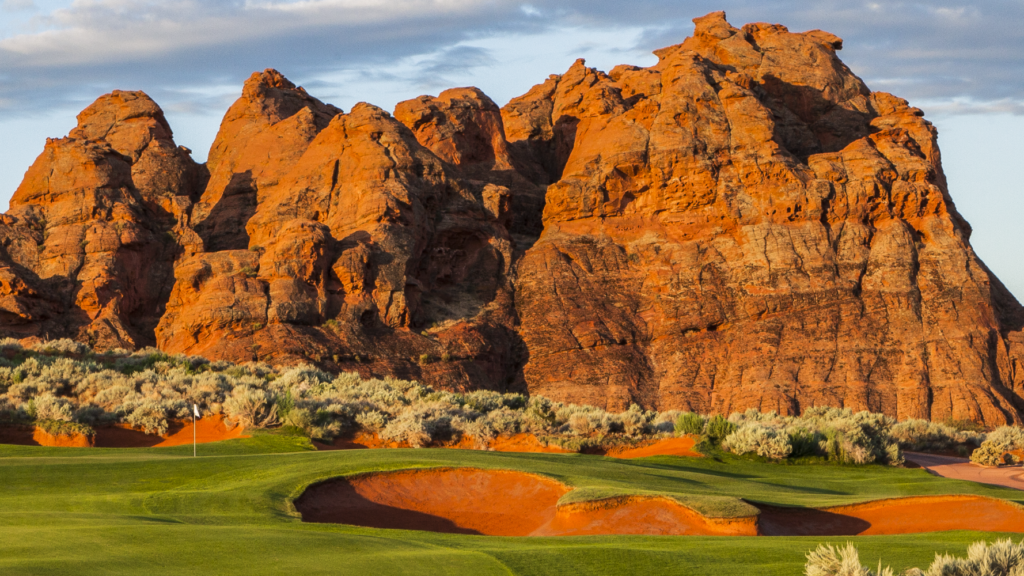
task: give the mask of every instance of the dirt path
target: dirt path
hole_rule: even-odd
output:
[[[963,480],[1024,490],[1024,468],[1017,466],[994,468],[983,467],[972,463],[965,458],[908,452],[904,454],[907,461],[915,463],[935,475],[947,478]]]

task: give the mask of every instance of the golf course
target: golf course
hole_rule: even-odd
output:
[[[848,465],[814,461],[778,463],[716,451],[705,457],[657,456],[625,460],[585,454],[508,453],[438,448],[317,451],[306,436],[281,429],[273,432],[253,431],[251,437],[199,445],[196,458],[190,445],[158,448],[64,448],[0,445],[0,572],[16,574],[433,574],[456,573],[489,574],[646,573],[681,574],[802,574],[806,553],[822,543],[855,543],[867,565],[882,561],[896,569],[929,564],[937,551],[961,554],[971,542],[1018,535],[964,530],[870,536],[657,536],[618,535],[506,537],[364,527],[304,521],[295,504],[310,487],[382,473],[462,469],[524,473],[564,487],[559,506],[598,501],[653,498],[676,503],[709,519],[741,518],[764,510],[830,508],[886,499],[926,496],[976,496],[968,501],[1003,500],[1013,510],[1024,498],[1020,491],[932,476],[923,470],[878,465]],[[509,491],[493,495],[510,514],[525,506]],[[942,516],[947,498],[932,498],[931,514]]]

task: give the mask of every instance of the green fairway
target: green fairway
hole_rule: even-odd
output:
[[[936,552],[963,553],[968,543],[997,534],[962,532],[876,537],[661,537],[605,536],[549,538],[512,538],[454,535],[301,523],[289,502],[310,483],[333,476],[376,470],[445,466],[516,469],[545,475],[583,489],[582,496],[651,492],[670,495],[710,515],[730,516],[751,510],[741,499],[772,504],[823,506],[897,496],[931,494],[978,494],[1024,502],[1023,492],[933,477],[923,471],[870,466],[768,464],[734,457],[712,459],[661,457],[629,461],[574,454],[521,454],[433,449],[315,452],[303,437],[262,434],[252,438],[199,446],[200,458],[191,458],[191,446],[157,449],[71,449],[0,446],[0,573],[7,574],[439,574],[536,574],[641,573],[654,570],[672,574],[800,574],[806,552],[821,542],[856,541],[864,563],[875,564],[879,558],[896,568],[928,564]]]

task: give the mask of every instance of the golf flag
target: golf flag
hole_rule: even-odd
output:
[[[194,416],[199,419],[200,415],[198,408],[196,404],[193,404],[193,406]]]

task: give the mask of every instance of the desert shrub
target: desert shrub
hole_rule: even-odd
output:
[[[297,397],[302,397],[308,394],[321,394],[333,388],[331,384],[333,379],[331,375],[311,365],[303,364],[291,368],[283,372],[278,378],[273,381],[273,388],[280,391],[289,390]]]
[[[820,433],[803,428],[799,427],[789,429],[787,432],[792,450],[791,456],[796,457],[805,457],[814,456],[819,453],[819,445],[822,438]]]
[[[889,567],[883,568],[879,567],[877,573],[860,564],[859,553],[852,543],[836,548],[829,544],[822,544],[807,554],[807,562],[805,566],[805,576],[894,576],[893,572]]]
[[[223,405],[226,415],[233,421],[239,423],[245,427],[264,428],[277,424],[277,410],[276,397],[272,392],[248,386],[239,386],[233,390],[230,397],[225,400]]]
[[[84,355],[92,352],[88,345],[65,338],[56,340],[39,342],[30,346],[30,350],[52,354],[71,354]]]
[[[303,408],[293,408],[286,413],[281,419],[284,425],[297,427],[308,432],[314,423],[314,415],[310,410]]]
[[[704,428],[706,420],[703,416],[694,413],[686,412],[680,415],[675,422],[674,429],[676,435],[702,435],[704,432]]]
[[[636,404],[631,404],[628,410],[619,415],[619,419],[623,430],[627,435],[635,437],[643,436],[651,433],[651,423],[657,413],[645,410]],[[606,425],[605,428],[613,431],[610,426]]]
[[[990,433],[970,457],[973,462],[984,465],[991,466],[1017,462],[1020,458],[1008,452],[1024,449],[1024,429],[1012,426],[1003,426]]]
[[[80,435],[91,436],[95,435],[95,430],[90,426],[77,422],[73,422],[61,420],[41,420],[36,422],[36,426],[41,429],[54,436],[71,436]]]
[[[398,442],[407,442],[411,447],[418,448],[428,445],[432,440],[432,438],[426,427],[422,417],[411,413],[405,413],[391,421],[382,429],[380,434],[383,439]]]
[[[73,420],[74,404],[65,398],[60,398],[47,394],[36,398],[34,404],[35,419],[42,421],[64,421],[69,422]]]
[[[730,452],[737,454],[755,453],[763,457],[773,459],[785,459],[791,454],[792,450],[788,435],[758,422],[748,421],[742,425],[734,432],[726,437],[722,442],[722,448]]]
[[[6,338],[0,339],[0,350],[10,350],[19,351],[23,350],[23,346],[21,344],[16,338]]]
[[[504,407],[490,412],[483,418],[474,420],[475,421],[483,420],[486,424],[495,434],[502,435],[515,435],[522,431],[521,419],[522,413],[507,407]]]
[[[86,404],[78,407],[75,411],[73,417],[73,421],[86,424],[94,424],[107,419],[108,415],[101,407],[90,404]]]
[[[372,432],[378,432],[386,426],[388,418],[385,414],[376,410],[369,410],[357,414],[355,418],[356,422],[360,428]]]
[[[495,431],[488,422],[487,418],[480,418],[469,421],[460,418],[453,421],[453,425],[464,435],[474,438],[476,448],[481,449],[487,449],[489,442],[496,437]]]
[[[705,433],[708,439],[714,443],[719,444],[728,436],[737,430],[737,426],[726,418],[720,415],[716,415],[708,420],[705,427]]]
[[[918,419],[910,419],[893,425],[889,432],[892,440],[898,443],[902,449],[914,451],[932,451],[947,450],[963,445],[979,446],[984,438],[983,434],[973,430],[964,430],[947,424]]]
[[[675,433],[675,424],[682,412],[678,410],[659,411],[651,423],[652,431],[655,433]]]
[[[169,429],[169,425],[166,408],[157,402],[149,401],[136,406],[123,420],[133,427],[141,430],[148,434],[166,435]]]

